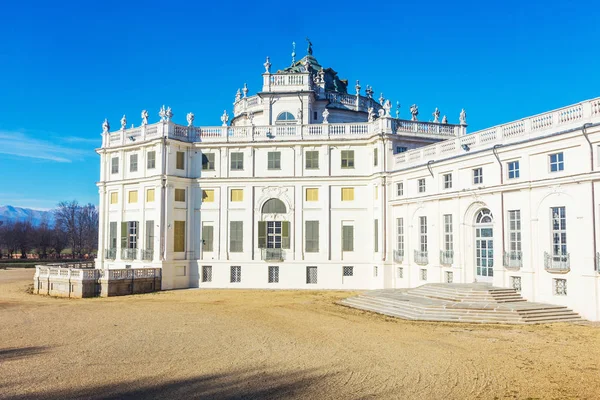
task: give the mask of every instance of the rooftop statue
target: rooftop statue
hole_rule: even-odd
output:
[[[448,123],[447,118],[447,117],[445,114],[442,119],[442,124],[446,124]]]
[[[434,116],[434,123],[439,123],[439,119],[440,113],[439,109],[436,106],[435,110],[432,115]]]
[[[461,112],[459,117],[460,125],[466,125],[466,113],[464,107]]]
[[[194,126],[193,125],[194,119],[195,117],[193,113],[191,112],[187,114],[186,118],[188,123],[188,127]]]
[[[221,115],[222,126],[227,126],[227,123],[229,119],[229,117],[225,109],[224,112],[222,116]]]
[[[323,123],[326,124],[328,123],[328,119],[329,113],[328,109],[325,109],[322,114],[323,118]]]
[[[235,97],[235,102],[238,102],[241,98],[241,91],[238,87]]]
[[[147,110],[143,110],[141,113],[142,122],[142,126],[143,126],[148,124],[148,118],[149,114],[148,114]]]
[[[396,107],[396,119],[399,119],[400,109],[400,102],[397,102]]]
[[[413,121],[417,121],[418,120],[417,117],[419,112],[418,111],[418,106],[415,104],[414,104],[410,107],[410,111],[412,116],[411,120]]]
[[[312,55],[313,54],[312,45],[312,44],[308,37],[307,36],[306,40],[308,44],[307,53],[308,55]]]
[[[375,118],[374,108],[373,107],[369,107],[368,110],[368,122],[373,122]]]
[[[124,113],[123,118],[122,116],[120,123],[121,121],[121,129],[124,130],[126,129],[127,121],[126,116]]]
[[[102,125],[103,131],[103,133],[108,133],[110,130],[110,125],[106,117]]]
[[[173,115],[173,113],[170,107],[168,107],[166,111],[166,120],[169,121],[172,119]]]
[[[270,63],[270,59],[267,55],[266,60],[267,61],[263,64],[265,68],[265,72],[268,73],[270,73],[270,68],[272,64]]]
[[[166,110],[164,104],[159,111],[159,113],[160,121],[163,122],[166,120]]]
[[[387,117],[391,117],[391,110],[392,106],[390,100],[388,99],[389,100],[385,100],[383,107],[385,110],[385,116]]]
[[[247,95],[249,90],[246,83],[244,83],[244,86],[242,90],[243,94],[244,99]]]

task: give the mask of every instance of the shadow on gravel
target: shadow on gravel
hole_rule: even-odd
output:
[[[112,400],[121,399],[186,399],[191,398],[214,399],[248,399],[301,398],[313,397],[307,394],[315,391],[309,390],[314,383],[322,382],[325,376],[313,374],[305,371],[295,373],[279,375],[263,372],[233,372],[229,374],[219,374],[205,375],[187,379],[175,380],[166,383],[154,384],[154,379],[142,380],[121,383],[68,390],[47,391],[8,396],[2,398],[11,400],[40,399],[48,400],[69,399],[108,399]]]
[[[10,348],[4,349],[0,349],[0,363],[5,361],[24,358],[30,356],[40,353],[44,352],[47,348],[43,346],[39,346],[37,347]]]

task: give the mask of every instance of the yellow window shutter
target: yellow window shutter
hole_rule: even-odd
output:
[[[147,189],[146,196],[146,201],[149,202],[154,202],[155,200],[155,189]]]

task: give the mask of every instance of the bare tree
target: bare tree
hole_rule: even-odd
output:
[[[71,247],[73,259],[76,253],[80,252],[80,236],[78,226],[78,211],[80,207],[78,201],[74,200],[70,202],[64,201],[59,203],[57,209],[54,211],[55,215],[56,225],[60,227],[65,233],[66,231],[68,241]]]
[[[52,231],[51,242],[51,246],[56,254],[59,259],[62,252],[68,245],[68,235],[60,226],[56,225]]]
[[[58,204],[58,208],[55,210],[56,226],[66,233],[69,245],[71,246],[73,257],[77,256],[81,257],[83,250],[90,254],[96,249],[98,234],[98,212],[95,206],[91,204],[81,206],[76,200],[69,202],[62,202]]]
[[[45,216],[39,226],[35,228],[34,244],[40,257],[44,259],[47,258],[48,249],[52,246],[52,237],[54,232],[49,225],[48,220]]]
[[[16,247],[21,253],[21,259],[26,259],[28,254],[31,249],[33,245],[33,234],[34,230],[31,221],[17,221],[13,226],[12,234],[16,243]]]
[[[80,208],[80,222],[82,226],[82,248],[89,254],[93,253],[97,247],[98,237],[98,225],[99,221],[97,208],[93,204],[88,204]]]

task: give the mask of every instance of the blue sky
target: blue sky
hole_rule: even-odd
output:
[[[106,116],[115,128],[123,114],[138,126],[141,109],[149,109],[151,122],[155,122],[162,103],[172,107],[176,122],[184,123],[187,111],[196,114],[196,125],[217,125],[224,108],[231,112],[235,91],[247,81],[251,95],[260,87],[265,57],[270,55],[274,70],[290,64],[291,42],[296,40],[298,57],[305,56],[305,36],[311,37],[315,56],[322,65],[332,67],[353,86],[357,79],[393,101],[402,103],[401,116],[408,118],[408,107],[415,102],[419,106],[421,119],[428,119],[436,106],[455,123],[462,107],[466,108],[470,132],[594,97],[600,96],[600,55],[598,48],[600,8],[595,1],[566,1],[380,2],[247,2],[235,1],[219,2],[89,1],[82,2],[40,1],[8,2],[2,6],[0,67],[0,204],[46,209],[63,200],[98,203],[96,183],[99,177],[99,159],[93,149],[100,146],[101,123]]]

